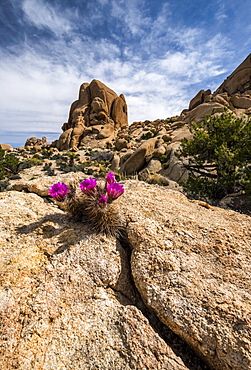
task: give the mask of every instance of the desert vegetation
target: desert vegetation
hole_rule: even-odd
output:
[[[190,173],[187,181],[183,183],[183,187],[189,196],[199,199],[205,199],[210,200],[219,199],[228,194],[234,193],[242,191],[249,195],[251,194],[251,117],[245,117],[238,118],[234,117],[232,113],[227,111],[220,115],[206,116],[202,122],[197,124],[193,122],[191,125],[191,131],[193,134],[193,139],[189,140],[185,138],[182,141],[181,148],[177,154],[180,159],[188,159],[188,163],[184,164]]]

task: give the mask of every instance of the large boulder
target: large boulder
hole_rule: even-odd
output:
[[[146,163],[146,157],[152,155],[154,151],[157,138],[152,138],[147,140],[140,145],[138,149],[135,150],[135,151],[123,164],[120,169],[120,172],[124,174],[130,175],[134,174],[138,172],[143,168]]]
[[[130,268],[127,253],[116,239],[94,234],[80,223],[71,222],[57,207],[34,194],[26,194],[13,191],[0,194],[1,215],[0,222],[0,254],[1,258],[0,271],[1,276],[0,299],[1,344],[0,351],[1,370],[28,370],[41,369],[45,370],[94,369],[110,370],[123,369],[127,370],[136,369],[187,370],[191,368],[186,366],[180,356],[175,354],[169,345],[163,340],[156,322],[150,323],[148,319],[137,306],[134,287],[130,278]],[[189,362],[188,356],[184,353],[185,344],[179,344],[171,337],[176,351],[183,353]]]
[[[123,94],[119,96],[111,89],[101,82],[97,80],[94,80],[90,83],[83,83],[80,87],[78,100],[72,103],[69,114],[68,120],[62,127],[63,133],[57,141],[56,145],[59,150],[72,149],[72,148],[76,150],[81,144],[84,137],[89,134],[87,131],[90,126],[103,126],[103,131],[98,133],[97,139],[100,140],[110,138],[110,140],[114,138],[116,132],[123,128],[128,126],[127,109],[125,98]],[[63,134],[71,129],[70,140],[65,141]]]
[[[205,99],[205,97],[211,94],[211,90],[209,89],[207,90],[200,90],[196,95],[190,102],[189,105],[189,110],[191,110],[195,108],[197,106],[203,103]]]
[[[124,95],[122,93],[120,96],[115,99],[113,103],[112,108],[111,116],[115,123],[115,128],[120,128],[127,127],[128,125],[127,111],[127,107]]]
[[[39,149],[45,148],[49,146],[51,146],[50,145],[49,141],[48,143],[46,137],[42,137],[42,139],[40,139],[35,137],[31,137],[27,139],[25,143],[25,148],[28,149],[32,149],[41,148]]]
[[[213,103],[203,103],[199,105],[187,113],[187,114],[184,120],[186,123],[190,123],[193,122],[198,123],[203,121],[206,115],[210,115],[214,113],[222,112],[224,111],[224,107],[223,105],[216,102],[211,102]]]
[[[231,95],[238,92],[242,93],[247,90],[251,90],[251,54],[249,54],[247,58],[236,68],[219,87],[216,91],[215,93],[217,94],[219,93],[226,92],[230,95]]]
[[[242,109],[247,109],[251,107],[251,97],[243,96],[238,95],[240,94],[233,94],[235,95],[231,96],[231,101],[234,106],[234,107]]]
[[[183,181],[187,180],[188,176],[188,171],[185,167],[181,160],[180,161],[176,155],[176,153],[180,147],[180,142],[173,142],[167,146],[168,164],[168,168],[161,170],[161,174],[165,176],[169,179],[176,182]]]
[[[0,148],[3,150],[8,151],[13,151],[14,149],[12,145],[8,144],[0,144]]]
[[[132,182],[126,188],[126,202],[120,201],[120,208],[131,221],[128,226],[129,239],[132,247],[132,273],[137,287],[146,305],[152,309],[164,323],[188,343],[207,361],[211,369],[220,370],[246,370],[251,368],[251,286],[250,282],[251,276],[251,217],[231,211],[210,206],[204,202],[188,200],[182,193],[143,183]]]

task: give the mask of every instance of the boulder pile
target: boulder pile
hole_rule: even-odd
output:
[[[59,150],[66,150],[70,149],[74,150],[78,150],[78,147],[87,146],[92,142],[92,146],[98,146],[98,142],[105,143],[110,141],[115,138],[115,133],[120,129],[128,126],[127,111],[127,107],[124,95],[122,93],[119,97],[116,93],[101,82],[97,80],[94,80],[90,83],[83,83],[80,87],[78,100],[72,103],[70,110],[68,121],[62,125],[63,132],[55,144]]]

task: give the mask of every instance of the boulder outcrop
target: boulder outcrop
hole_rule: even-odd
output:
[[[41,139],[34,137],[28,138],[25,143],[25,148],[28,149],[33,149],[34,151],[38,151],[44,148],[49,147],[50,147],[50,144],[47,140],[45,136]]]
[[[230,96],[231,95],[238,92],[243,93],[248,90],[251,90],[251,54],[249,54],[247,58],[235,69],[219,87],[216,91],[215,93],[218,94],[223,92],[227,92]]]
[[[94,80],[90,83],[83,83],[80,87],[78,100],[72,103],[70,110],[68,121],[62,126],[63,133],[55,143],[55,144],[59,150],[65,150],[70,149],[77,150],[77,148],[86,142],[81,143],[85,136],[94,134],[98,140],[102,140],[106,142],[114,139],[116,132],[123,128],[128,126],[127,109],[125,98],[123,94],[119,96],[112,90],[101,82],[97,80]]]
[[[147,140],[136,150],[135,151],[125,162],[121,167],[120,170],[121,173],[124,173],[129,175],[134,174],[141,170],[146,163],[146,157],[152,155],[154,151],[155,145],[157,139],[156,138],[152,138]]]
[[[64,369],[145,369],[204,370],[209,368],[186,345],[190,345],[213,370],[246,370],[251,367],[250,334],[251,293],[250,289],[251,253],[251,220],[249,216],[210,206],[203,202],[189,200],[179,192],[137,181],[125,181],[125,194],[118,201],[120,212],[127,221],[128,238],[118,240],[94,233],[81,223],[72,221],[54,204],[36,194],[13,191],[0,193],[0,244],[1,266],[0,310],[1,330],[0,362],[2,370],[32,370],[38,368],[45,370]],[[39,187],[28,188],[40,194],[46,194],[52,181],[57,182],[59,178],[46,178]]]
[[[170,332],[150,313],[146,315],[147,310],[136,292],[131,276],[128,252],[116,239],[94,234],[80,223],[71,222],[60,209],[51,203],[46,202],[36,194],[16,192],[0,193],[1,216],[0,221],[0,250],[1,260],[0,273],[1,279],[0,298],[0,323],[1,331],[0,360],[1,370],[22,370],[87,369],[118,370],[145,369],[188,370],[192,364],[198,370],[207,369],[198,358],[190,351],[188,347]]]
[[[146,305],[154,310],[160,319],[164,323],[194,348],[205,359],[212,369],[227,370],[227,369],[244,370],[251,368],[251,319],[250,315],[251,309],[250,269],[251,251],[251,217],[211,206],[203,202],[190,201],[180,193],[142,183],[135,182],[128,187],[126,192],[127,203],[121,202],[121,209],[131,221],[128,225],[128,233],[132,248],[132,273],[137,287]]]
[[[14,149],[12,145],[8,144],[0,144],[0,148],[6,151],[13,151],[13,149]]]
[[[74,151],[83,150],[87,148],[95,150],[101,147],[110,149],[112,154],[111,169],[127,176],[136,175],[150,166],[150,171],[145,171],[144,176],[153,172],[165,176],[167,180],[176,181],[184,180],[189,176],[187,171],[175,154],[179,148],[183,138],[192,139],[190,128],[192,122],[201,123],[207,115],[219,114],[227,109],[237,117],[250,114],[251,110],[251,66],[250,54],[246,59],[224,82],[214,93],[209,90],[200,90],[189,104],[189,108],[182,111],[180,115],[165,119],[158,119],[154,121],[135,122],[128,126],[127,107],[124,95],[118,96],[115,92],[98,80],[94,80],[90,83],[84,83],[80,86],[78,99],[71,106],[68,120],[62,127],[63,132],[58,140],[53,143],[60,151],[70,149]],[[29,141],[28,145],[39,149],[39,146]],[[158,158],[159,162],[154,161],[149,164],[150,160]],[[155,144],[149,147],[150,142]]]

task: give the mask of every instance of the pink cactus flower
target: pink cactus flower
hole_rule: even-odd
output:
[[[123,186],[118,183],[114,182],[111,182],[113,183],[107,184],[107,193],[110,200],[113,200],[118,198],[118,197],[124,193],[124,189]]]
[[[49,190],[49,195],[56,199],[58,201],[63,201],[63,200],[68,192],[69,192],[69,188],[63,183],[58,182],[51,186],[51,188]]]
[[[97,181],[97,180],[90,177],[89,179],[85,179],[84,181],[80,183],[80,189],[86,194],[90,194],[96,189]]]
[[[116,182],[115,181],[115,177],[114,173],[110,172],[109,172],[106,177],[106,183],[108,184]]]

